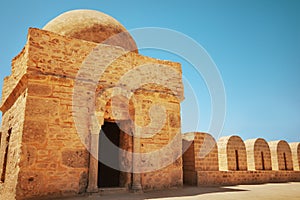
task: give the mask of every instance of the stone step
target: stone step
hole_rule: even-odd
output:
[[[98,190],[98,194],[102,195],[111,194],[122,194],[127,193],[129,192],[128,188],[122,187],[115,187],[113,188],[99,188]]]

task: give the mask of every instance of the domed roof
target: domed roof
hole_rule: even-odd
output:
[[[43,29],[62,35],[84,40],[90,41],[98,43],[103,43],[111,45],[123,47],[125,49],[131,51],[137,51],[136,43],[131,36],[127,31],[124,26],[115,19],[108,15],[98,11],[92,10],[73,10],[64,13],[58,16],[46,24]]]

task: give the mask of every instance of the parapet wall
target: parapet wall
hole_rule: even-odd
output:
[[[206,133],[200,133],[196,132],[183,134],[183,151],[186,151],[183,155],[183,175],[184,183],[190,185],[224,185],[247,184],[253,184],[275,182],[300,181],[299,161],[300,151],[300,147],[299,143],[293,143],[289,144],[285,141],[272,141],[268,143],[263,139],[251,139],[243,142],[241,138],[237,136],[228,136],[220,138],[213,148],[205,146],[203,142],[205,138],[210,138],[214,141],[213,137]],[[206,165],[214,166],[217,162],[220,170],[205,168]],[[199,152],[203,152],[207,152],[204,157],[200,156]],[[197,167],[199,165],[202,167]]]
[[[197,175],[197,186],[205,186],[224,185],[222,186],[229,185],[252,184],[274,183],[287,182],[300,182],[300,171],[217,171],[219,172],[211,171],[198,171],[196,177]]]

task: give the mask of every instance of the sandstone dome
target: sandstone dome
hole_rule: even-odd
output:
[[[112,17],[108,15],[98,11],[94,10],[73,10],[64,13],[58,16],[46,24],[42,29],[49,31],[62,35],[84,40],[99,43],[103,43],[111,45],[118,46],[130,51],[137,51],[136,44],[132,37],[125,28],[122,24]]]

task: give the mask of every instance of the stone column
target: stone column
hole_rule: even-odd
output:
[[[132,188],[131,188],[133,192],[142,192],[141,180],[141,176],[140,173],[134,173],[135,171],[139,171],[138,169],[140,166],[140,155],[137,153],[140,153],[140,142],[139,131],[135,131],[135,132],[133,135],[133,149],[132,166],[132,184]],[[135,154],[136,153],[138,154]]]
[[[90,154],[89,173],[89,178],[87,192],[98,192],[98,158],[99,140],[99,134],[91,134],[91,149]]]

